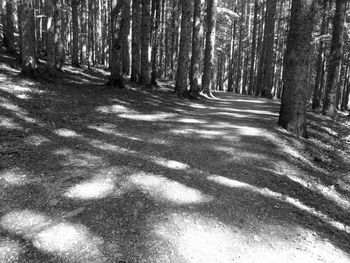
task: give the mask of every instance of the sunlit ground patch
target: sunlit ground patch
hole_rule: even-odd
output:
[[[13,169],[4,170],[0,172],[0,185],[5,185],[17,186],[24,185],[30,182],[29,178],[28,180],[28,175],[20,169],[18,168],[11,168]]]
[[[133,113],[135,114],[131,113],[120,114],[119,117],[133,120],[142,121],[164,121],[168,120],[177,116],[177,114],[160,112],[159,113],[149,114]]]
[[[192,204],[210,202],[213,198],[204,194],[199,190],[192,188],[180,183],[161,176],[150,174],[145,174],[141,173],[130,176],[128,182],[131,186],[139,189],[152,197],[156,201],[177,204]]]
[[[189,124],[203,124],[207,123],[206,121],[198,119],[190,118],[180,118],[175,120],[177,121],[177,122]]]
[[[143,141],[143,139],[133,136],[126,134],[120,133],[117,126],[112,124],[106,123],[105,123],[98,126],[96,125],[91,125],[87,128],[91,129],[107,134],[116,136],[134,141]]]
[[[23,236],[26,239],[30,240],[36,248],[44,252],[56,255],[66,259],[70,262],[106,262],[99,248],[103,241],[102,239],[91,234],[86,227],[79,224],[73,224],[59,221],[39,213],[29,210],[19,210],[8,213],[0,219],[0,227],[12,233]]]
[[[30,145],[37,146],[43,145],[43,144],[51,142],[51,140],[41,135],[32,135],[27,137],[26,137],[24,141],[26,141],[24,142]]]
[[[166,158],[150,156],[150,159],[155,163],[162,166],[170,169],[181,170],[187,169],[190,168],[188,165],[177,161],[165,159]]]
[[[56,134],[62,137],[71,138],[79,137],[82,135],[80,135],[74,131],[73,130],[65,129],[61,128],[63,129],[57,129],[53,132]]]
[[[169,132],[176,135],[195,136],[208,139],[216,139],[226,135],[228,133],[224,131],[215,130],[203,129],[198,129],[186,128],[184,129],[180,129],[182,130],[176,129],[170,130]],[[217,127],[218,126],[214,127],[217,128]]]
[[[129,108],[126,107],[121,105],[115,104],[117,105],[105,106],[101,106],[96,108],[96,111],[100,113],[111,114],[131,113],[133,113],[137,114],[137,112],[135,112]]]
[[[95,155],[92,154],[88,152],[77,152],[72,150],[72,149],[67,148],[63,148],[55,151],[54,152],[56,155],[64,157],[64,159],[61,163],[62,165],[67,166],[89,167],[95,167],[103,165],[105,163],[102,157]]]
[[[13,118],[10,118],[0,115],[0,127],[2,127],[8,129],[13,129],[22,130],[23,128],[22,126],[14,121]]]
[[[14,263],[18,262],[20,256],[23,250],[23,246],[22,246],[17,242],[13,240],[7,239],[1,239],[0,237],[0,262],[3,263]]]
[[[212,175],[207,177],[208,180],[228,187],[244,189],[270,198],[273,198],[281,202],[286,203],[299,209],[320,219],[326,223],[340,230],[350,234],[350,227],[347,225],[338,221],[319,211],[312,207],[310,207],[304,204],[299,200],[288,196],[283,195],[280,193],[274,192],[267,188],[261,188],[242,182],[224,177],[215,175]]]
[[[69,188],[65,193],[64,196],[74,199],[81,199],[85,200],[94,199],[101,199],[109,196],[115,193],[116,192],[116,188],[115,184],[113,180],[108,178],[93,178],[93,179],[86,181]]]

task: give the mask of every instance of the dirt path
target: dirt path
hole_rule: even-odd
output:
[[[340,151],[335,163],[331,160],[334,152],[328,156],[320,153],[327,148],[316,135],[328,134],[329,138],[335,130],[318,132],[322,127],[312,124],[310,141],[297,140],[275,126],[279,106],[264,99],[226,94],[217,94],[218,101],[180,101],[165,87],[152,91],[142,91],[129,85],[127,90],[111,90],[102,86],[102,72],[90,75],[82,69],[63,74],[62,83],[43,85],[15,77],[17,70],[1,63],[0,80],[0,252],[0,262],[129,262],[223,263],[230,262],[350,262],[349,191],[346,187],[349,161],[347,148]]]

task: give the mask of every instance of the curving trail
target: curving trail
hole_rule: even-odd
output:
[[[156,91],[142,90],[129,84],[125,90],[114,90],[103,86],[104,71],[91,72],[66,68],[57,84],[42,84],[16,78],[16,70],[1,62],[0,80],[0,262],[102,262],[172,262],[176,263],[249,262],[350,262],[349,192],[345,183],[340,187],[336,180],[345,180],[349,166],[349,149],[342,149],[344,154],[334,161],[337,165],[330,167],[321,153],[327,146],[321,136],[327,139],[333,135],[318,125],[321,117],[310,115],[310,141],[295,138],[275,125],[279,108],[278,103],[258,98],[217,92],[218,100],[185,101],[177,99],[164,81]]]

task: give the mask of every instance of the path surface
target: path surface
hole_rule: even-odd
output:
[[[349,213],[350,203],[345,191],[341,192],[331,184],[328,171],[303,152],[303,144],[276,126],[279,104],[251,97],[217,94],[218,101],[181,101],[164,87],[156,91],[142,91],[130,86],[125,90],[114,90],[103,87],[99,76],[92,77],[82,70],[73,72],[59,84],[41,85],[15,77],[16,70],[2,66],[0,96],[1,133],[0,190],[0,262],[115,262],[119,260],[132,263],[151,262],[197,263],[260,262],[350,262]]]

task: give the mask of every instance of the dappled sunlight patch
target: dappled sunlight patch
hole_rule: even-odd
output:
[[[23,127],[14,121],[13,118],[10,118],[0,115],[0,127],[2,127],[8,129],[13,129],[22,130],[23,128]]]
[[[103,241],[101,238],[92,235],[87,228],[79,224],[73,224],[59,221],[34,211],[28,210],[18,210],[9,213],[3,216],[0,221],[0,227],[14,234],[23,236],[26,239],[30,240],[34,247],[44,252],[53,254],[75,262],[106,262],[99,248]]]
[[[171,113],[157,112],[159,113],[149,114],[134,113],[120,114],[119,117],[133,120],[140,121],[165,121],[169,119],[173,118],[177,116],[177,114]]]
[[[5,98],[0,98],[0,107],[1,107],[11,112],[17,117],[29,123],[36,124],[40,126],[44,125],[35,119],[28,116],[29,115],[27,111],[21,108],[14,104],[9,100]]]
[[[128,179],[128,183],[132,186],[137,188],[149,195],[157,201],[176,204],[192,204],[210,202],[213,198],[204,194],[199,190],[192,188],[180,183],[164,177],[158,175],[139,173],[141,174],[134,174]]]
[[[343,195],[338,192],[337,191],[334,186],[326,186],[316,178],[312,176],[304,174],[295,167],[291,167],[288,163],[284,162],[280,162],[275,165],[275,170],[278,175],[284,176],[308,189],[310,189],[330,200],[334,202],[341,207],[346,210],[350,210],[350,199]]]
[[[23,246],[21,245],[17,242],[13,240],[7,239],[1,239],[0,237],[0,262],[5,263],[14,263],[18,262],[20,256],[24,250]]]
[[[82,136],[80,135],[74,131],[73,130],[61,128],[62,129],[58,129],[54,130],[54,133],[59,136],[67,138],[74,138]]]
[[[95,130],[105,134],[112,135],[127,139],[134,141],[143,141],[143,139],[133,136],[126,134],[120,133],[118,130],[118,129],[117,125],[106,123],[102,123],[104,124],[96,125],[91,125],[87,127],[90,129]]]
[[[208,180],[228,187],[242,189],[246,190],[271,198],[273,198],[279,201],[286,203],[295,207],[299,209],[320,219],[326,223],[340,230],[350,234],[350,227],[329,217],[329,216],[315,209],[304,204],[299,200],[273,191],[267,188],[261,188],[242,182],[224,177],[215,175],[212,175],[207,177]]]
[[[25,141],[25,143],[30,145],[37,146],[43,145],[43,144],[51,142],[51,140],[41,135],[33,135],[26,137],[24,141]]]
[[[71,187],[64,193],[64,196],[68,198],[75,199],[89,200],[94,199],[100,199],[105,198],[111,195],[116,192],[116,188],[115,184],[113,180],[109,178],[93,178],[93,179],[86,181]]]
[[[241,247],[245,238],[237,234],[237,230],[227,226],[217,220],[205,217],[195,214],[166,214],[166,219],[162,220],[156,224],[154,226],[153,234],[158,238],[164,239],[172,245],[172,250],[183,258],[185,262],[191,263],[216,262],[224,263],[235,262],[235,259],[239,259]]]
[[[30,183],[30,181],[28,178],[27,174],[19,169],[20,168],[11,168],[13,169],[4,170],[0,172],[0,187],[1,185],[6,186],[19,186],[24,185]]]
[[[135,112],[131,109],[121,105],[115,104],[117,105],[105,106],[100,106],[96,108],[96,111],[100,113],[111,114],[131,113],[133,113],[137,114],[137,112]]]
[[[160,157],[151,157],[152,161],[157,164],[170,169],[180,170],[189,169],[190,167],[186,164],[177,161],[171,160],[170,160]]]
[[[193,124],[203,124],[207,123],[206,121],[198,119],[190,118],[178,118],[180,119],[176,119],[175,121],[180,123]]]

